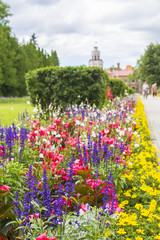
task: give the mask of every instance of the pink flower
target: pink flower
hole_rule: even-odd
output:
[[[117,207],[116,210],[118,213],[123,212],[126,210],[119,208],[121,207]]]
[[[57,237],[53,237],[48,240],[53,240],[57,239]]]
[[[50,240],[47,238],[47,234],[45,233],[44,233],[40,235],[35,239],[38,240]]]
[[[91,179],[89,179],[86,181],[91,187],[95,188],[99,186],[102,182],[100,179],[95,180]]]
[[[4,185],[0,187],[1,190],[8,190],[9,192],[10,187],[5,185]]]
[[[81,204],[81,208],[83,211],[84,212],[88,211],[87,210],[87,204]]]
[[[37,218],[38,220],[39,216],[39,213],[31,215],[29,215],[29,219],[36,219]]]
[[[131,148],[130,150],[130,145],[127,145],[125,148],[125,153],[128,155],[130,155]]]

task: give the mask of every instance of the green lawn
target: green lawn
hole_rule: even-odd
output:
[[[14,122],[14,123],[18,122],[19,117],[18,116],[22,117],[21,116],[27,111],[27,112],[29,116],[33,115],[33,111],[32,111],[34,107],[30,104],[28,104],[29,102],[29,98],[18,98],[16,99],[0,99],[0,122],[3,127],[5,126],[9,126],[10,125]]]

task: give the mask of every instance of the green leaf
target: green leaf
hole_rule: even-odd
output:
[[[8,218],[13,218],[17,216],[16,214],[11,212],[7,212],[6,214],[2,215],[0,215],[0,220],[2,220]]]
[[[75,185],[75,190],[79,193],[83,195],[86,195],[93,192],[92,188],[87,184],[82,184],[80,185]]]
[[[11,192],[7,190],[1,190],[0,188],[0,199],[1,199],[5,196]]]
[[[1,215],[5,216],[14,206],[14,204],[0,204],[0,215]],[[2,217],[1,216],[1,218],[2,218]]]
[[[78,174],[79,175],[84,179],[89,175],[89,173],[93,171],[93,169],[90,169],[86,170],[76,170],[76,171]]]
[[[80,199],[81,203],[90,203],[88,204],[93,205],[94,201],[94,198],[93,197],[89,197],[87,194],[86,196],[82,196]]]

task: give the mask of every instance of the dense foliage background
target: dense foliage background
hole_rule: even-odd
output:
[[[156,82],[159,87],[160,83],[160,44],[155,44],[151,43],[145,50],[145,52],[143,56],[138,60],[138,67],[141,79],[142,79],[148,82],[150,85]]]
[[[109,78],[109,80],[108,84],[111,89],[113,96],[114,97],[124,97],[127,91],[128,94],[132,94],[134,93],[134,89],[131,88],[127,86],[123,80],[122,79],[114,78]]]
[[[15,35],[13,34],[9,25],[8,17],[11,16],[8,5],[4,3],[0,0],[0,96],[26,96],[27,94],[25,79],[25,73],[33,69],[41,67],[50,66],[59,66],[59,60],[56,51],[52,50],[49,55],[44,49],[40,49],[37,43],[37,39],[34,33],[31,37],[29,42],[19,43]]]

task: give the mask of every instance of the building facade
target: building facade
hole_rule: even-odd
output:
[[[137,93],[141,93],[142,89],[142,81],[140,80],[133,80],[129,81],[128,79],[128,75],[132,75],[133,73],[133,69],[131,65],[127,65],[125,70],[124,68],[124,70],[120,69],[120,65],[121,64],[117,63],[117,67],[116,69],[110,68],[110,70],[106,70],[109,75],[110,78],[117,78],[121,79],[130,87],[134,89]]]
[[[98,50],[98,46],[97,48],[96,45],[92,51],[92,59],[89,60],[89,66],[93,67],[97,66],[95,67],[102,67],[103,69],[103,62],[100,58],[100,51]]]

